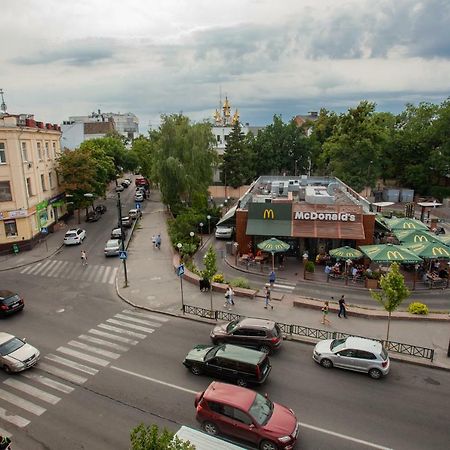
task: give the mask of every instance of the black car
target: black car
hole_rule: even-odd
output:
[[[88,213],[86,217],[86,222],[95,222],[99,220],[101,216],[101,215],[98,211],[94,210],[89,212]]]
[[[24,306],[24,301],[22,297],[18,294],[8,290],[0,290],[0,316],[4,316],[23,310]]]
[[[214,344],[229,343],[241,346],[255,348],[261,351],[268,353],[280,347],[282,342],[283,336],[280,328],[274,321],[265,319],[247,318],[233,321],[215,326],[210,335],[211,339]]]
[[[218,346],[202,345],[195,346],[188,354],[182,363],[195,375],[206,374],[216,378],[220,378],[235,382],[241,386],[245,386],[250,383],[255,384],[262,384],[267,378],[271,370],[271,366],[267,353],[228,344]]]
[[[95,212],[96,211],[101,214],[104,214],[107,210],[106,206],[102,204],[98,204],[95,208]]]

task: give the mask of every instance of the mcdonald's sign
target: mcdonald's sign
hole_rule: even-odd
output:
[[[414,236],[414,243],[429,242],[427,236],[421,235],[418,235]]]
[[[270,219],[274,220],[275,219],[275,215],[273,209],[265,209],[263,213],[263,218],[266,219]]]
[[[402,254],[398,251],[388,251],[387,254],[387,259],[390,261],[399,260],[403,260],[405,259]]]
[[[410,223],[404,223],[403,226],[404,229],[417,229],[416,224],[412,223],[408,222]]]
[[[450,254],[445,248],[441,247],[433,247],[432,252],[434,256],[438,256],[438,254],[441,256],[450,256]]]

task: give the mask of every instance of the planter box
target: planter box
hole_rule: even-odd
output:
[[[378,286],[378,280],[376,279],[372,279],[366,278],[365,281],[365,287],[371,289],[376,289]]]

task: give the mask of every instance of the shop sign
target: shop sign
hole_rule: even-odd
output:
[[[65,193],[61,193],[50,199],[48,202],[50,205],[57,206],[64,203],[65,195]]]
[[[310,211],[312,212],[306,211],[296,211],[294,214],[294,220],[329,221],[356,222],[356,218],[355,214],[343,212],[324,212]]]
[[[36,210],[38,211],[47,209],[48,205],[48,202],[49,201],[45,200],[41,202],[36,205]]]
[[[18,210],[10,211],[9,212],[8,214],[9,218],[23,217],[27,217],[28,214],[26,210],[22,209]]]
[[[292,204],[260,203],[250,203],[248,210],[248,218],[254,220],[273,221],[277,221],[282,220],[291,221],[292,208]]]

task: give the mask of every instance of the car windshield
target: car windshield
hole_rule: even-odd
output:
[[[269,420],[272,415],[273,409],[273,403],[267,398],[258,393],[256,393],[255,399],[249,410],[250,415],[254,418],[257,423],[262,426],[266,424]]]
[[[22,346],[26,344],[21,340],[16,337],[15,337],[0,345],[0,355],[4,356],[9,354],[13,352],[22,347]]]
[[[233,332],[236,328],[238,324],[238,320],[230,322],[227,326],[226,331],[229,333]]]
[[[108,241],[106,246],[109,247],[117,247],[118,245],[117,241]]]
[[[340,339],[335,339],[331,342],[330,349],[334,351],[339,351],[346,347],[345,346],[346,338],[342,338]]]
[[[212,347],[206,354],[204,360],[205,358],[205,361],[210,359],[213,358],[220,349],[224,347],[222,346],[215,346],[217,347]]]

